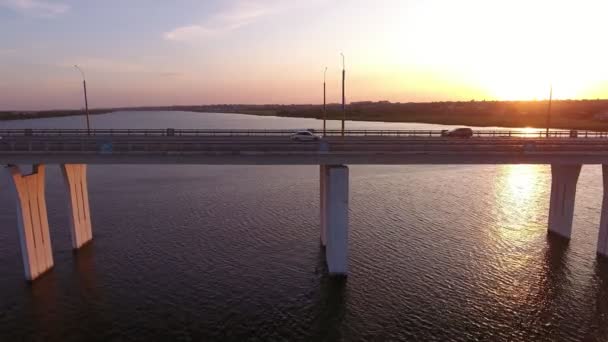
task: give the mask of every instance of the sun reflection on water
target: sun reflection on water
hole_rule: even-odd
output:
[[[537,235],[538,231],[537,226],[540,220],[547,214],[543,212],[544,203],[543,198],[547,186],[546,167],[541,165],[506,165],[500,167],[495,183],[495,195],[494,208],[496,215],[496,228],[497,238],[503,239],[505,243],[519,245],[526,244],[532,237]]]
[[[487,256],[491,261],[479,272],[491,274],[501,274],[498,279],[484,278],[484,285],[487,289],[487,297],[507,305],[513,305],[524,302],[532,290],[525,278],[539,269],[538,261],[543,251],[536,249],[539,239],[544,239],[546,235],[546,195],[550,178],[547,166],[541,165],[505,165],[497,167],[493,184],[494,194],[488,198],[490,201],[488,210],[491,212],[493,224],[487,231],[488,245],[492,250]]]
[[[542,133],[542,129],[529,127],[525,127],[518,130],[523,134],[524,137],[537,137],[539,134],[539,132]],[[523,165],[512,165],[515,166],[525,166]]]

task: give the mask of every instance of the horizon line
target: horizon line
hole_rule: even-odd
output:
[[[199,104],[179,105],[175,104],[171,105],[152,105],[130,106],[95,107],[88,110],[114,110],[127,109],[150,108],[190,107],[236,106],[321,106],[324,104],[310,103],[293,103],[289,104],[269,103],[260,104],[248,103],[218,103],[216,104]],[[467,103],[500,102],[504,103],[523,102],[549,102],[549,99],[512,100],[480,100],[473,99],[469,100],[451,100],[429,101],[419,101],[421,102],[412,101],[404,102],[384,100],[373,101],[369,100],[356,101],[352,101],[346,105],[361,104],[422,104],[445,103]],[[79,111],[84,109],[84,107],[79,108],[60,108],[33,110],[14,109],[0,110],[0,114],[8,112],[15,113],[19,112],[24,113],[50,112],[61,111]],[[552,102],[568,102],[599,101],[608,101],[608,98],[582,98],[580,99],[552,99]],[[333,105],[342,106],[339,102],[326,103],[328,106]]]

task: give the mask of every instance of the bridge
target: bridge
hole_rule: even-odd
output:
[[[7,166],[17,203],[17,220],[26,279],[33,280],[53,267],[53,262],[45,198],[45,165],[56,164],[61,166],[68,196],[69,222],[73,249],[79,249],[93,238],[88,197],[87,164],[183,164],[222,165],[320,165],[320,242],[325,247],[327,268],[330,274],[346,275],[348,271],[348,226],[349,174],[347,165],[375,164],[388,165],[425,164],[550,164],[552,179],[548,228],[549,233],[569,239],[571,235],[577,181],[583,164],[601,164],[603,169],[604,192],[597,248],[597,255],[608,256],[608,152],[608,132],[598,132],[542,131],[475,131],[473,137],[467,139],[442,137],[441,131],[415,130],[351,130],[344,132],[329,129],[321,140],[309,142],[291,141],[290,136],[295,130],[203,130],[185,129],[127,130],[84,130],[26,129],[22,130],[0,130],[0,164]],[[24,174],[17,165],[33,165],[31,174]]]

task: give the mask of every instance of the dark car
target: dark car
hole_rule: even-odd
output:
[[[455,128],[457,129],[447,130],[442,130],[441,132],[441,136],[444,137],[452,137],[467,138],[471,138],[473,135],[473,130],[470,128]]]

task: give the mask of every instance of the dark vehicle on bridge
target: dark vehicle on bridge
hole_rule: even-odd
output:
[[[473,130],[470,128],[455,128],[457,129],[447,130],[442,130],[441,132],[441,136],[444,137],[452,137],[467,138],[471,138],[473,135]]]

